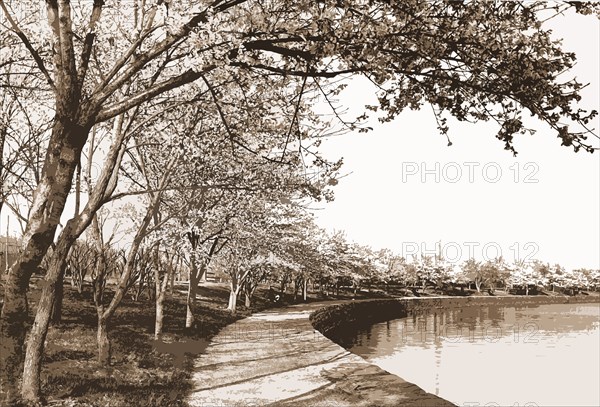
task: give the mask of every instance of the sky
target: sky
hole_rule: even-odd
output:
[[[408,258],[413,254],[431,254],[440,250],[446,259],[459,263],[471,257],[483,260],[501,255],[508,261],[537,259],[570,268],[600,268],[600,154],[576,153],[569,147],[564,147],[549,128],[536,121],[528,121],[538,132],[532,136],[517,136],[515,145],[519,154],[516,158],[494,137],[498,128],[492,123],[466,124],[450,121],[450,137],[453,145],[448,148],[446,138],[438,132],[431,108],[418,111],[406,111],[390,124],[369,123],[375,129],[368,133],[353,133],[327,139],[319,150],[330,159],[344,158],[343,177],[335,189],[335,202],[315,204],[317,224],[329,230],[344,230],[348,239],[378,249],[386,247]],[[590,110],[599,108],[600,23],[597,17],[570,15],[549,22],[557,38],[564,38],[563,49],[577,53],[578,63],[571,73],[581,82],[590,84],[583,92],[582,105]],[[338,98],[353,112],[372,100],[373,90],[365,80],[354,80]],[[600,128],[596,119],[593,127]]]

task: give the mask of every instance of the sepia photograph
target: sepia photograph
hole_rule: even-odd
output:
[[[0,407],[172,407],[600,407],[600,1],[477,0],[0,0]]]

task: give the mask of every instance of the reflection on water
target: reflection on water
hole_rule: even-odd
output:
[[[406,318],[380,323],[359,332],[353,337],[346,339],[344,345],[354,353],[405,379],[418,385],[427,391],[463,406],[600,406],[600,304],[551,304],[525,307],[472,307],[416,313]]]

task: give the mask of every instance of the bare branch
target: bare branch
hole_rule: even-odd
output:
[[[56,90],[54,82],[45,66],[44,62],[37,51],[33,47],[27,36],[22,31],[16,22],[12,17],[7,8],[4,2],[4,0],[0,0],[0,7],[3,11],[12,29],[15,33],[21,40],[32,56],[41,72],[43,73],[48,83],[54,91]]]

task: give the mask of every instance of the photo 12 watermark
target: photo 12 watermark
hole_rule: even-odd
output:
[[[434,325],[428,324],[426,319],[420,319],[412,325],[399,326],[398,330],[399,336],[398,344],[404,344],[427,343],[444,341],[452,344],[481,342],[494,343],[513,343],[538,344],[542,333],[537,323],[533,321],[515,324],[498,324],[486,323],[479,325],[473,325],[465,323],[439,323]]]
[[[508,180],[514,183],[534,184],[539,182],[538,176],[540,169],[538,164],[534,162],[527,162],[525,163],[515,162],[509,165],[493,162],[448,162],[444,163],[436,162],[431,163],[421,162],[402,162],[401,175],[402,183],[416,182],[425,183],[448,183],[452,184],[461,183],[475,183],[482,182],[494,184],[504,180]]]
[[[491,241],[487,242],[469,241],[457,242],[453,241],[445,242],[438,241],[433,244],[426,242],[405,242],[401,243],[401,251],[400,255],[406,259],[417,259],[427,256],[433,259],[434,263],[440,261],[452,264],[460,264],[470,259],[478,258],[487,261],[502,259],[516,263],[528,263],[534,260],[540,249],[536,242],[513,242],[509,245]]]

